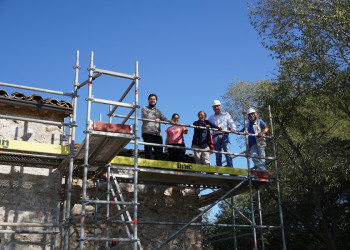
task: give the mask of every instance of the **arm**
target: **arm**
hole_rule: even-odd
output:
[[[185,126],[183,129],[183,133],[186,134],[188,133],[188,130]]]
[[[208,120],[207,120],[208,125],[207,126],[209,125],[210,128],[212,128],[221,129],[210,121]]]
[[[266,122],[260,121],[260,126],[262,127],[261,131],[258,135],[259,139],[260,138],[264,137],[264,133],[265,134],[269,131],[269,127],[264,123]]]
[[[228,128],[229,128],[231,132],[236,132],[236,126],[231,116],[231,115],[228,114],[227,120]]]

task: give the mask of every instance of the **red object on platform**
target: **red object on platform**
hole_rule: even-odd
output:
[[[251,170],[250,173],[251,175],[264,178],[275,178],[275,173],[271,172],[267,172],[261,171]]]
[[[122,133],[131,134],[131,125],[124,125],[111,123],[99,122],[94,121],[92,126],[94,131],[102,131],[107,132]]]

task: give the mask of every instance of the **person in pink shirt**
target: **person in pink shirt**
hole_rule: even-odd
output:
[[[183,135],[188,133],[188,129],[184,126],[175,125],[180,122],[179,121],[179,114],[176,114],[176,113],[172,115],[172,121],[176,124],[166,129],[166,131],[165,131],[167,135],[165,144],[170,145],[176,146],[185,147],[184,139]],[[187,150],[183,149],[179,148],[180,149],[174,148],[167,148],[168,150],[170,160],[180,162],[184,161],[185,151]]]

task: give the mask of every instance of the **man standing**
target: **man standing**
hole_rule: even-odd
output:
[[[263,120],[259,119],[256,114],[256,112],[253,108],[249,108],[247,112],[248,116],[249,123],[248,128],[248,132],[249,134],[253,134],[257,135],[255,136],[250,135],[248,138],[249,143],[250,153],[253,156],[261,157],[265,158],[265,152],[266,142],[264,136],[264,134],[268,132],[268,127]],[[254,168],[253,166],[252,170],[266,171],[266,166],[265,159],[253,158],[252,157],[253,164],[254,162]]]
[[[209,121],[215,125],[221,130],[233,132],[237,131],[236,130],[236,126],[230,114],[225,112],[222,112],[221,108],[221,104],[219,100],[213,100],[212,107],[215,114],[209,117]],[[220,151],[223,149],[224,152],[230,153],[230,146],[231,146],[229,138],[229,133],[225,132],[217,131],[213,131],[213,138],[215,149],[216,151]],[[220,153],[216,153],[216,166],[222,166],[222,156]],[[233,167],[232,160],[232,156],[225,154],[226,159],[227,163],[227,167]]]
[[[142,118],[150,119],[156,121],[143,121],[142,126],[142,137],[145,142],[163,144],[161,132],[160,121],[166,121],[171,122],[164,116],[160,110],[155,107],[157,102],[157,95],[153,94],[149,94],[148,99],[149,105],[142,108]],[[161,158],[162,152],[162,147],[145,145],[145,159],[151,159],[152,153],[152,146],[154,149],[155,155],[155,159],[158,160]]]

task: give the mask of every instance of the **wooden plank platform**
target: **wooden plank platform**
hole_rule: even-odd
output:
[[[88,161],[90,165],[94,168],[104,166],[110,162],[130,141],[134,136],[130,134],[117,133],[113,133],[113,136],[109,136],[104,134],[100,134],[97,132],[95,132],[90,135],[89,144],[89,150]],[[83,161],[84,157],[85,148],[86,140],[85,139],[77,150],[75,154],[75,158],[77,162]],[[81,165],[75,165],[74,170],[81,167]]]

